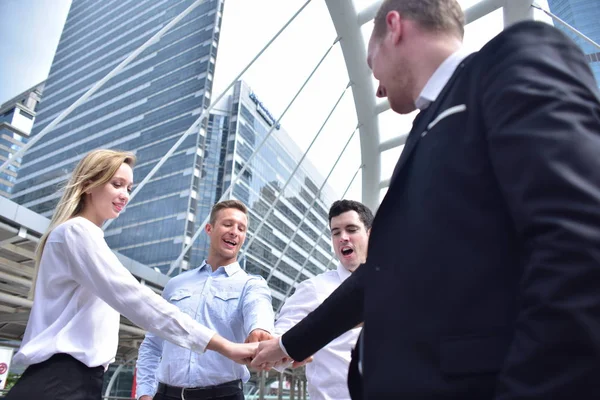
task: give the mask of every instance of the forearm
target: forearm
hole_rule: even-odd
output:
[[[138,353],[138,358],[136,364],[136,391],[138,398],[143,395],[154,396],[157,386],[156,372],[158,369],[162,352],[162,339],[161,339],[150,333],[149,332],[140,346]]]
[[[274,326],[275,315],[273,311],[273,300],[271,297],[271,292],[265,280],[256,278],[248,282],[244,291],[243,303],[242,307],[244,319],[244,330],[247,336],[253,331],[259,329],[274,334]]]
[[[283,335],[282,342],[288,354],[296,361],[302,361],[324,347],[331,341],[363,321],[364,295],[364,284],[368,276],[368,265],[364,265],[355,272],[318,307],[301,321]]]

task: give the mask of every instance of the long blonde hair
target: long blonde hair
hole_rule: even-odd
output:
[[[90,152],[83,157],[74,170],[65,188],[62,196],[55,210],[48,229],[41,238],[36,249],[35,262],[35,266],[36,272],[34,276],[37,277],[37,272],[43,251],[48,237],[54,228],[77,215],[82,211],[85,205],[85,191],[92,189],[105,184],[110,180],[123,163],[127,164],[133,168],[136,158],[133,153],[106,149],[98,149]]]

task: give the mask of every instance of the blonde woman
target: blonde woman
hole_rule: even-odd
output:
[[[106,244],[101,227],[106,220],[117,217],[127,203],[133,182],[133,171],[135,157],[132,153],[107,150],[95,150],[86,155],[78,164],[55,211],[48,231],[41,237],[36,256],[37,278],[33,305],[21,347],[13,362],[29,366],[5,399],[11,400],[49,399],[74,400],[100,399],[104,372],[117,353],[120,313],[141,327],[178,345],[199,352],[213,350],[235,361],[242,362],[253,355],[257,344],[234,344],[201,325],[137,281],[119,261]]]

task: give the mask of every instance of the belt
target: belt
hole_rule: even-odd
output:
[[[180,398],[183,400],[204,400],[227,396],[235,395],[243,390],[243,384],[241,380],[233,380],[235,381],[226,382],[218,385],[202,387],[188,388],[179,387],[167,385],[163,383],[159,383],[158,386],[157,393],[163,394],[170,397]]]

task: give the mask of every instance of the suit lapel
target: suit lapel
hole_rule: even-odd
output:
[[[390,188],[402,169],[406,164],[430,122],[438,115],[440,106],[444,103],[444,99],[449,91],[464,68],[465,63],[473,57],[470,55],[461,62],[436,100],[426,109],[420,112],[415,119],[413,126],[407,138],[405,146],[395,167],[390,182]]]
[[[431,111],[431,105],[428,109],[418,112],[420,113],[416,116],[411,129],[407,138],[404,148],[396,165],[393,172],[390,182],[390,187],[392,183],[396,178],[399,172],[409,158],[413,150],[416,146],[418,142],[422,132],[426,124],[423,124],[423,121],[429,121],[432,117],[426,118],[427,114]]]

